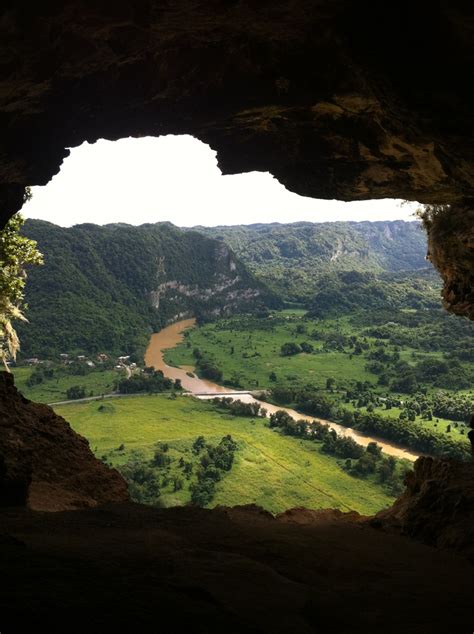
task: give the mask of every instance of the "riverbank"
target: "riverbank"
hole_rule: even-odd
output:
[[[354,429],[340,425],[331,421],[304,415],[290,408],[274,405],[265,401],[258,400],[247,392],[237,390],[231,393],[228,387],[197,377],[193,366],[174,367],[167,364],[164,359],[165,351],[174,348],[183,341],[185,331],[195,326],[195,319],[186,319],[173,324],[152,335],[145,354],[145,361],[146,365],[162,371],[165,376],[174,380],[179,379],[185,389],[198,398],[205,400],[224,395],[247,402],[257,402],[267,410],[268,415],[280,410],[286,411],[294,420],[304,420],[309,423],[322,423],[328,425],[342,436],[351,438],[360,445],[366,447],[370,442],[375,442],[381,447],[383,452],[394,457],[413,461],[418,458],[419,454],[374,436],[365,435]],[[208,392],[204,396],[202,392]]]

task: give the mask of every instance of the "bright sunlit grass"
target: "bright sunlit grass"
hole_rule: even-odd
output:
[[[99,411],[100,402],[56,406],[56,412],[67,419],[74,429],[88,439],[92,448],[99,457],[105,454],[112,465],[126,462],[134,451],[142,451],[149,460],[157,442],[169,443],[173,469],[180,457],[190,456],[192,442],[201,434],[209,442],[218,442],[225,435],[230,433],[239,446],[233,468],[218,484],[212,506],[219,504],[232,505],[255,503],[274,513],[293,507],[354,509],[363,514],[371,514],[392,503],[393,499],[376,483],[349,475],[339,466],[336,459],[321,453],[318,444],[281,435],[270,429],[264,420],[235,417],[215,410],[212,405],[187,397],[179,397],[175,400],[162,396],[145,396],[133,398],[124,398],[108,401],[105,411]],[[182,504],[189,500],[190,479],[181,491],[164,490],[161,498],[165,505]],[[123,452],[116,451],[122,443],[126,446]]]

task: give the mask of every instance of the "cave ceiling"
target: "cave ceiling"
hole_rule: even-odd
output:
[[[6,0],[0,9],[0,201],[3,220],[21,207],[24,185],[45,185],[57,172],[70,147],[102,138],[115,139],[129,136],[191,134],[216,149],[220,169],[227,174],[256,170],[269,171],[289,189],[305,196],[346,200],[391,197],[472,208],[474,185],[474,151],[472,140],[474,21],[471,3],[460,1],[381,2],[333,0],[167,0],[46,0],[36,3]]]

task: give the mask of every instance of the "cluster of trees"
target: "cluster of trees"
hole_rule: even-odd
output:
[[[344,399],[346,403],[352,402],[353,406],[359,408],[366,407],[368,412],[373,412],[376,407],[390,410],[395,407],[401,409],[399,420],[415,421],[418,416],[424,420],[429,421],[436,420],[435,425],[439,422],[437,417],[454,421],[455,426],[461,425],[460,433],[464,434],[463,424],[468,422],[474,410],[474,398],[468,395],[444,392],[440,392],[429,395],[425,389],[408,398],[401,399],[393,396],[383,397],[371,390],[368,386],[360,384],[358,388],[347,389]],[[345,424],[354,425],[354,416],[350,411],[337,410],[335,414],[338,419],[343,419]]]
[[[353,439],[339,435],[327,425],[316,423],[312,424],[302,419],[296,421],[288,414],[284,410],[279,410],[270,416],[270,427],[274,428],[278,427],[287,435],[305,438],[311,438],[322,443],[322,448],[324,452],[342,458],[360,458],[364,452],[364,448],[360,445],[356,443]]]
[[[329,418],[335,414],[335,406],[333,400],[329,398],[326,394],[316,392],[313,388],[307,387],[305,388],[276,386],[270,391],[271,399],[278,404],[283,405],[292,405],[302,412],[309,415],[324,418]]]
[[[209,504],[214,497],[216,484],[225,474],[231,470],[234,462],[234,455],[237,449],[237,444],[229,434],[223,437],[218,445],[212,445],[205,442],[205,438],[201,436],[197,438],[193,445],[193,450],[196,455],[199,455],[199,466],[197,470],[197,482],[191,486],[191,503],[197,506],[203,507]]]
[[[302,352],[310,354],[314,351],[314,346],[310,343],[305,341],[300,343],[292,342],[287,342],[282,345],[280,351],[282,356],[292,356],[298,354]]]
[[[154,457],[150,461],[146,461],[142,452],[135,452],[129,460],[124,464],[118,467],[121,474],[127,482],[129,490],[130,496],[136,502],[149,505],[160,506],[161,488],[167,482],[167,476],[161,475],[155,464],[155,456],[164,452],[161,448],[157,448]]]
[[[81,399],[86,397],[86,391],[84,387],[79,385],[75,385],[70,387],[69,387],[66,392],[67,399],[70,400],[74,400]]]
[[[232,468],[237,445],[230,435],[225,435],[218,444],[209,443],[203,436],[198,436],[192,444],[192,455],[194,460],[188,460],[182,456],[178,462],[170,455],[168,443],[157,443],[152,458],[147,460],[142,452],[138,451],[132,453],[131,458],[124,464],[118,467],[129,486],[129,491],[132,499],[140,503],[160,506],[163,490],[170,487],[175,492],[182,490],[186,480],[190,480],[195,475],[197,479],[189,488],[191,495],[191,504],[198,506],[206,506],[211,502],[215,494],[216,483],[222,479]],[[122,451],[126,448],[122,444],[116,451]],[[103,456],[102,460],[107,463],[107,456]]]
[[[435,359],[431,357],[427,357],[416,364],[414,368],[415,375],[419,383],[423,383],[430,384],[436,387],[455,390],[462,390],[472,386],[474,378],[473,372],[465,366],[462,366],[459,360],[455,358]]]
[[[462,460],[468,459],[469,455],[467,443],[449,438],[426,427],[415,421],[415,416],[424,413],[428,421],[431,410],[427,407],[432,404],[430,397],[424,401],[420,399],[423,407],[416,401],[410,401],[404,404],[404,412],[399,419],[391,418],[375,413],[372,406],[384,404],[386,409],[401,405],[401,401],[388,399],[384,401],[372,393],[361,382],[360,391],[355,388],[347,392],[345,398],[348,403],[352,398],[357,407],[367,407],[367,413],[359,410],[352,411],[340,406],[327,393],[314,391],[311,387],[299,388],[274,387],[271,392],[272,400],[280,404],[291,405],[305,414],[334,421],[350,427],[385,438],[422,453],[440,457],[449,457]],[[467,412],[469,400],[463,398]],[[443,403],[442,399],[435,402]],[[448,402],[453,403],[452,397]]]
[[[34,368],[31,373],[26,382],[27,386],[32,387],[40,384],[44,382],[52,379],[56,376],[57,372],[54,367],[50,366],[41,365]]]
[[[472,370],[462,366],[458,359],[439,359],[431,357],[427,357],[412,365],[406,361],[400,360],[400,355],[396,352],[392,355],[386,354],[382,348],[378,348],[378,355],[373,352],[367,356],[372,360],[366,366],[367,370],[378,375],[378,385],[389,386],[391,391],[407,394],[414,394],[423,386],[432,386],[445,389],[462,390],[470,387],[474,378]]]
[[[117,467],[128,484],[130,496],[136,502],[160,507],[162,490],[171,485],[174,491],[178,491],[183,488],[183,477],[171,474],[169,468],[173,460],[169,454],[169,445],[165,443],[157,443],[151,460],[145,460],[143,452],[139,451],[134,451],[131,458],[126,464]],[[183,471],[188,479],[192,471],[184,466]],[[123,443],[116,451],[120,452],[124,451],[125,447]],[[180,461],[180,466],[185,465],[184,461]]]
[[[444,392],[440,392],[433,394],[427,394],[426,391],[420,392],[411,397],[404,400],[393,398],[382,398],[367,390],[364,399],[360,398],[357,402],[358,407],[365,406],[369,402],[384,407],[388,410],[394,407],[398,407],[402,409],[400,416],[401,419],[415,420],[416,416],[420,416],[424,419],[430,421],[437,417],[446,419],[462,423],[467,423],[474,410],[474,401],[473,397],[468,395]],[[353,393],[347,391],[347,397],[353,397]]]
[[[235,400],[230,397],[226,397],[220,398],[219,397],[212,399],[212,402],[219,407],[228,411],[233,415],[237,416],[252,417],[259,417],[257,416],[265,417],[267,413],[266,409],[261,407],[261,404],[256,402],[246,403],[240,400]]]
[[[427,401],[428,405],[430,405],[434,415],[440,417],[455,421],[462,421],[467,423],[474,412],[474,398],[462,395],[456,395],[445,393],[439,393],[430,397]]]
[[[138,374],[134,374],[129,378],[125,378],[120,380],[117,385],[118,391],[123,394],[130,394],[142,392],[152,393],[156,393],[182,389],[181,383],[179,379],[175,381],[169,378],[166,378],[161,370],[156,371],[152,368],[145,368],[144,371]]]
[[[403,488],[403,481],[409,467],[392,456],[384,456],[379,446],[373,441],[365,448],[350,438],[339,435],[327,425],[316,423],[309,423],[303,420],[296,421],[284,411],[280,410],[270,416],[270,427],[281,429],[284,434],[315,441],[322,444],[322,452],[344,459],[343,468],[355,476],[362,477],[374,476],[385,485],[392,495],[398,495]]]
[[[76,360],[66,365],[52,362],[43,363],[34,367],[26,382],[29,388],[64,376],[85,376],[95,372],[100,372],[113,368],[114,364],[113,360],[109,360],[92,367],[83,362]]]
[[[223,372],[216,366],[215,361],[210,358],[203,355],[200,350],[196,348],[193,351],[193,355],[196,360],[196,366],[199,376],[200,376],[211,381],[218,382],[222,380]]]
[[[471,457],[467,443],[443,436],[425,427],[421,424],[408,420],[390,418],[371,412],[364,413],[356,410],[354,413],[346,411],[339,422],[350,425],[363,432],[376,435],[425,454],[445,458],[451,458],[459,460],[466,460]]]
[[[318,279],[313,300],[310,307],[310,315],[319,318],[323,318],[361,311],[376,311],[380,309],[391,310],[399,310],[404,308],[419,309],[429,308],[434,309],[439,307],[439,290],[433,290],[434,276],[417,272],[412,274],[362,272],[354,271],[329,272]]]
[[[381,340],[392,346],[402,348],[410,348],[429,353],[436,351],[444,352],[449,358],[456,358],[462,361],[474,361],[474,350],[472,344],[472,323],[466,320],[461,320],[447,313],[441,309],[435,310],[410,312],[401,310],[395,311],[382,309],[370,312],[352,316],[353,323],[362,326],[364,335]]]

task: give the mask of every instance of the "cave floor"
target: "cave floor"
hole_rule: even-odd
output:
[[[4,583],[0,599],[0,629],[3,634],[23,631],[84,632],[141,632],[166,630],[170,632],[335,632],[471,633],[474,625],[472,602],[474,588],[472,564],[454,553],[440,551],[357,520],[295,511],[276,519],[255,508],[205,510],[193,508],[156,509],[128,503],[89,510],[54,513],[42,513],[19,509],[3,509],[0,513],[0,573]]]

